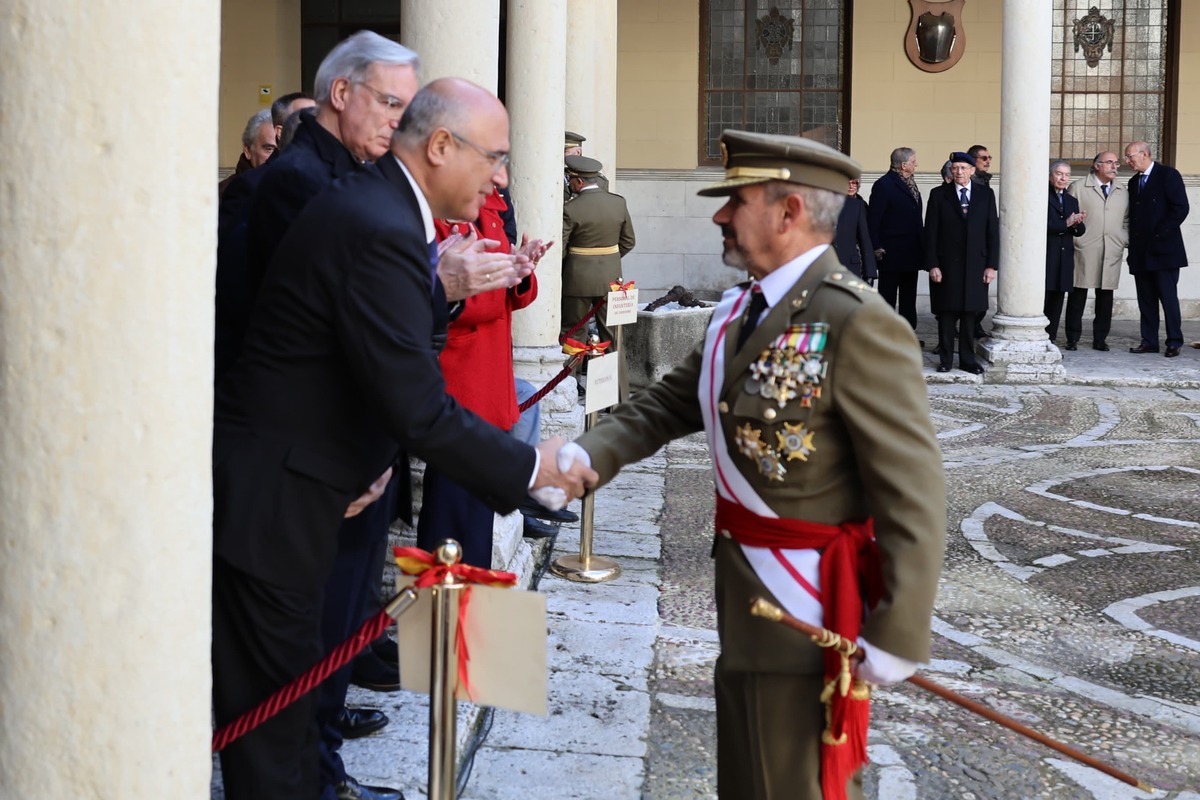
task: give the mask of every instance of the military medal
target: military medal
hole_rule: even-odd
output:
[[[785,456],[787,461],[798,459],[802,461],[807,461],[809,455],[815,451],[815,446],[813,442],[814,432],[807,430],[803,423],[792,424],[784,423],[784,431],[776,433],[780,451]]]
[[[827,366],[822,353],[828,338],[828,323],[819,322],[790,325],[748,368],[750,375],[742,386],[747,395],[757,395],[774,402],[780,410],[796,399],[802,408],[811,408],[814,401],[821,397],[820,383],[826,378]],[[807,429],[803,422],[782,424],[783,430],[775,432],[775,442],[763,441],[762,430],[753,428],[747,423],[736,429],[735,443],[740,453],[752,461],[760,474],[770,480],[783,481],[787,471],[785,463],[797,460],[804,462],[815,452],[814,432]],[[773,420],[775,411],[768,411],[768,416]]]

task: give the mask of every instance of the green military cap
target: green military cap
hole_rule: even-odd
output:
[[[855,161],[837,150],[815,141],[795,136],[775,135],[735,130],[725,130],[720,142],[725,164],[725,179],[702,189],[697,193],[703,196],[723,196],[731,194],[738,187],[775,180],[780,180],[845,194],[848,180],[861,178],[861,166]]]
[[[565,172],[570,176],[584,178],[594,178],[598,176],[602,170],[602,166],[601,162],[595,159],[583,156],[565,156]]]
[[[567,130],[569,131],[565,131],[564,140],[564,149],[580,146],[586,141],[586,138],[580,134]]]

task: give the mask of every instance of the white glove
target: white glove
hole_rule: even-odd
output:
[[[557,452],[557,466],[560,472],[566,472],[571,468],[574,462],[578,461],[582,463],[590,469],[592,467],[590,456],[581,446],[574,442],[568,442]]]
[[[881,685],[889,685],[904,681],[915,673],[919,665],[915,662],[893,655],[871,644],[861,637],[856,641],[865,654],[865,658],[858,664],[857,677],[872,684]]]
[[[590,455],[581,447],[573,442],[568,442],[557,452],[556,465],[560,472],[567,472],[576,461],[582,462],[586,467],[591,467]],[[547,508],[553,511],[560,510],[570,501],[565,491],[558,487],[546,486],[531,491],[530,495]]]

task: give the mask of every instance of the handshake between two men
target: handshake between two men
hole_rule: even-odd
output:
[[[597,484],[599,475],[591,468],[587,452],[573,443],[568,443],[560,436],[554,436],[544,440],[537,445],[538,461],[530,486],[530,495],[550,510],[559,510]],[[393,469],[389,468],[369,486],[367,490],[347,507],[344,517],[352,518],[381,497],[392,477]]]

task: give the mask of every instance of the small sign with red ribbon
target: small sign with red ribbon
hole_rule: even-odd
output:
[[[610,328],[622,325],[636,323],[638,308],[638,292],[634,281],[624,282],[617,281],[609,284],[610,291],[607,298],[605,323]]]
[[[516,584],[517,575],[463,564],[445,565],[437,562],[433,555],[418,548],[395,548],[395,558],[402,572],[397,581],[398,591],[410,585],[422,590],[443,583],[448,574],[466,586],[459,591],[459,609],[454,648],[457,664],[455,687],[456,698],[480,705],[496,706],[545,716],[547,712],[547,632],[545,597],[541,593],[508,589]],[[430,591],[419,591],[416,604],[397,620],[402,688],[411,691],[429,693],[432,650],[431,634],[433,605]]]

